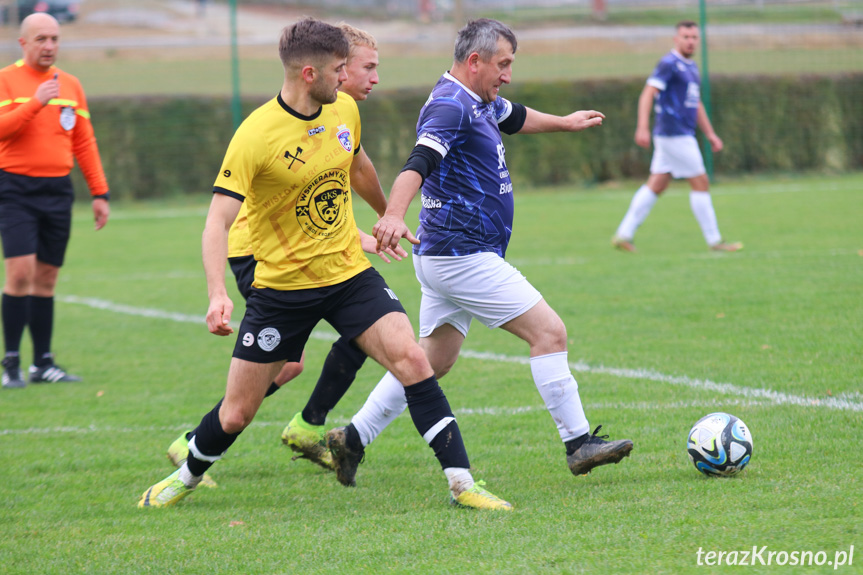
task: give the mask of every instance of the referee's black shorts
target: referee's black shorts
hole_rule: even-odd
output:
[[[72,205],[74,200],[74,193],[70,177],[30,177],[0,170],[0,236],[2,240],[4,259],[33,254],[42,262],[59,267],[63,264],[71,230]]]
[[[321,320],[325,320],[346,340],[350,341],[365,331],[381,318],[391,312],[405,313],[403,306],[378,272],[372,267],[337,285],[319,288],[290,291],[283,291],[266,288],[261,289],[253,288],[246,304],[246,312],[239,329],[233,357],[256,363],[269,363],[285,360],[291,362],[299,361],[312,330]]]

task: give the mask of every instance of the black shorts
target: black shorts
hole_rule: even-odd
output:
[[[325,320],[346,340],[351,340],[361,334],[382,317],[391,312],[405,313],[403,306],[378,272],[372,267],[337,285],[304,290],[286,291],[253,288],[246,304],[246,312],[239,329],[233,357],[256,363],[270,363],[283,360],[295,362],[300,360],[305,345],[313,329],[321,320]]]
[[[72,207],[74,195],[70,176],[44,178],[24,176],[0,170],[0,235],[2,239],[4,258],[35,254],[39,261],[59,267],[63,264],[71,230]]]
[[[238,290],[242,297],[247,301],[252,291],[252,284],[256,267],[256,260],[252,254],[247,256],[233,257],[228,258],[229,265],[235,277]]]

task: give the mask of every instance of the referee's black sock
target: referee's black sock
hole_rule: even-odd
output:
[[[3,293],[0,305],[2,315],[3,331],[4,340],[7,352],[18,352],[20,348],[20,344],[24,330],[28,322],[30,301],[29,296],[14,296]]]
[[[46,297],[30,296],[30,311],[29,328],[33,343],[33,364],[38,367],[50,364],[53,360],[50,351],[53,328],[54,306],[54,296]]]

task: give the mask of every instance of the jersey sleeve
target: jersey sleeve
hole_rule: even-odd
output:
[[[214,192],[222,193],[243,201],[251,191],[253,179],[258,171],[261,159],[267,157],[266,148],[261,138],[252,137],[254,129],[247,124],[242,124],[230,142],[219,173],[214,184]]]
[[[646,83],[651,86],[656,88],[661,91],[665,90],[673,74],[673,63],[664,57],[658,64],[648,79]]]
[[[77,82],[78,106],[75,111],[76,117],[75,127],[72,136],[72,149],[76,160],[87,183],[92,197],[106,194],[109,190],[98,149],[84,90]],[[68,82],[74,79],[67,75],[61,80]]]
[[[418,138],[416,144],[429,147],[439,153],[444,159],[451,148],[460,143],[463,139],[470,122],[468,111],[456,100],[449,98],[439,98],[431,101],[423,110],[418,126]]]

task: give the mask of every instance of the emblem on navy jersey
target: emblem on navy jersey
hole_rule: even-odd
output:
[[[342,147],[348,152],[352,152],[352,145],[350,129],[343,125],[339,127],[337,135],[338,140]]]
[[[348,173],[341,169],[336,168],[321,172],[311,179],[299,195],[295,210],[298,223],[303,230],[309,237],[319,240],[326,240],[340,233],[348,217],[350,210],[348,188]]]
[[[60,124],[63,129],[67,131],[71,130],[75,127],[76,123],[76,114],[74,108],[70,107],[62,107],[60,114]]]

